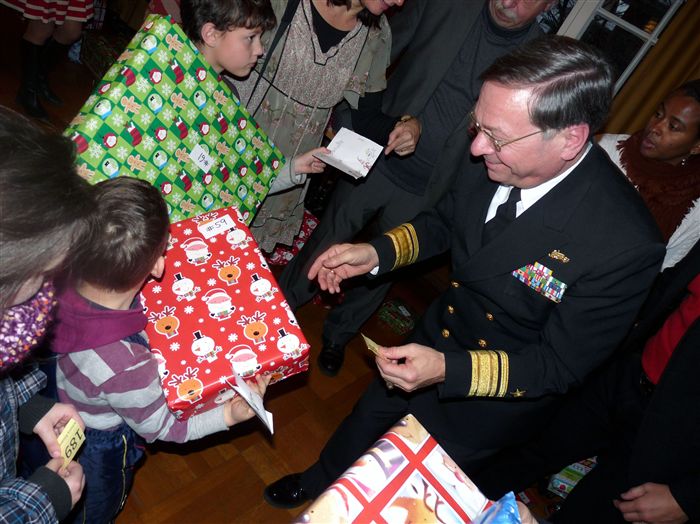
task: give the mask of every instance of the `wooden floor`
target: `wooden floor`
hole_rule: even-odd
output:
[[[157,444],[149,447],[145,463],[137,473],[135,483],[125,508],[117,520],[118,524],[137,523],[226,523],[289,522],[301,510],[287,511],[273,509],[262,500],[262,492],[265,485],[288,473],[302,470],[313,462],[326,439],[349,411],[374,374],[373,360],[357,337],[349,346],[344,367],[336,378],[322,376],[316,369],[315,360],[320,348],[321,329],[327,310],[321,306],[310,304],[298,311],[298,319],[311,346],[311,370],[307,375],[293,377],[270,388],[266,400],[266,408],[274,414],[275,435],[271,438],[257,421],[251,421],[222,434],[183,445]],[[52,126],[62,131],[92,90],[93,79],[85,67],[65,61],[51,76],[52,87],[66,102],[61,108],[48,107]],[[18,46],[22,31],[22,21],[9,9],[0,6],[0,103],[17,110],[14,100],[19,81]],[[407,277],[395,287],[390,296],[401,298],[416,311],[422,311],[436,293],[436,281],[444,280],[445,268],[440,267],[417,283],[414,277]],[[402,338],[374,316],[363,331],[379,343],[388,345],[398,343]]]

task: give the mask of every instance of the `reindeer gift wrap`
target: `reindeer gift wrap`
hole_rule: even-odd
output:
[[[235,384],[236,374],[248,380],[259,374],[271,375],[271,384],[308,369],[309,345],[269,269],[267,262],[249,232],[240,213],[231,207],[204,214],[172,224],[166,255],[166,268],[162,278],[148,282],[142,291],[142,302],[149,320],[147,331],[152,349],[157,354],[162,385],[170,409],[183,419],[199,411],[210,409],[234,394],[230,387]]]

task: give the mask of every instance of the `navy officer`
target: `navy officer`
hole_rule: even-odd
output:
[[[614,78],[612,67],[600,51],[577,40],[549,35],[533,41],[496,60],[482,75],[483,85],[471,115],[474,136],[470,152],[483,161],[472,165],[466,157],[456,186],[435,207],[366,244],[335,244],[319,256],[310,269],[309,278],[317,278],[321,288],[337,293],[343,280],[371,272],[381,274],[451,250],[453,274],[450,287],[430,306],[406,346],[381,348],[376,361],[381,377],[372,383],[323,449],[318,461],[303,473],[285,476],[265,489],[266,501],[280,507],[293,507],[319,494],[405,413],[413,413],[453,459],[470,475],[499,450],[523,442],[542,425],[562,396],[608,358],[628,331],[662,261],[664,248],[659,231],[637,192],[590,138],[606,119],[611,100]]]

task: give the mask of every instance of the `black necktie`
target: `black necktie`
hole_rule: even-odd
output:
[[[488,243],[501,233],[509,223],[513,221],[516,217],[516,206],[520,199],[520,188],[514,187],[511,190],[507,200],[498,207],[495,215],[492,219],[485,223],[482,238],[482,244],[484,245]]]

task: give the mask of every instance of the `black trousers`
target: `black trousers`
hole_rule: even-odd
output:
[[[613,505],[613,500],[631,487],[627,474],[630,451],[651,392],[640,385],[641,363],[638,356],[626,355],[598,371],[584,387],[572,395],[557,412],[549,424],[545,425],[536,437],[525,445],[509,449],[500,453],[482,470],[473,474],[472,479],[488,498],[496,499],[508,491],[521,491],[546,475],[555,473],[573,462],[598,455],[598,465],[579,482],[552,520],[568,524],[600,522],[605,523],[625,522],[621,514]]]
[[[388,390],[381,377],[371,383],[350,414],[340,425],[324,447],[317,462],[302,474],[301,485],[311,495],[316,497],[372,446],[375,441],[403,416],[412,413],[468,475],[482,467],[487,460],[503,448],[522,442],[531,437],[549,415],[550,409],[559,399],[553,397],[531,400],[481,399],[440,399],[438,387],[434,386],[412,393],[406,393],[396,389]]]

